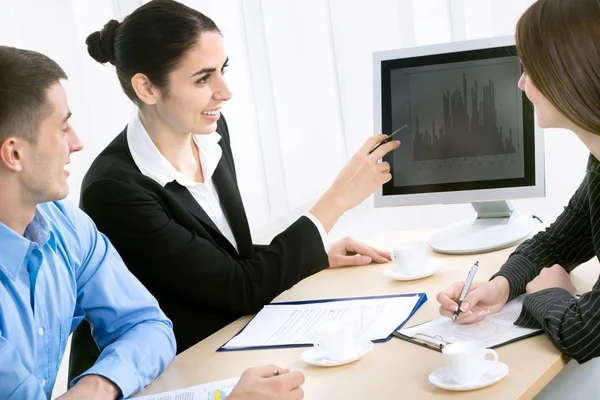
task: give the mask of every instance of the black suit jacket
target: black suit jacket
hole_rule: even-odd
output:
[[[235,169],[226,122],[222,117],[218,122],[217,132],[223,137],[219,142],[223,155],[213,175],[213,181],[238,246],[238,252],[221,233],[187,189],[174,181],[164,187],[140,173],[133,160],[127,142],[127,128],[112,141],[93,163],[82,182],[81,206],[114,245],[129,268],[157,299],[162,309],[173,322],[179,352],[183,351],[241,316],[256,313],[276,296],[306,277],[328,267],[328,259],[318,230],[308,218],[301,217],[266,246],[253,245],[247,218],[237,184]]]

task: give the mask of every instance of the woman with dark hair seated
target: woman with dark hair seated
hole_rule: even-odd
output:
[[[224,78],[228,60],[219,28],[208,17],[175,1],[154,0],[138,8],[121,23],[112,20],[99,32],[92,33],[87,39],[88,51],[96,61],[113,64],[124,92],[140,109],[129,124],[95,160],[84,179],[81,194],[81,206],[118,250],[128,267],[159,301],[161,307],[173,322],[179,353],[242,316],[255,313],[275,297],[304,278],[329,267],[389,262],[391,255],[350,239],[334,243],[327,252],[326,235],[343,213],[357,205],[391,178],[389,164],[378,160],[400,144],[394,140],[368,153],[387,136],[379,135],[369,138],[339,174],[331,186],[310,211],[273,239],[269,245],[254,245],[238,187],[228,128],[219,110],[231,95]],[[72,373],[78,372],[77,357],[86,357],[95,347],[84,343],[89,334],[81,330],[73,337]]]

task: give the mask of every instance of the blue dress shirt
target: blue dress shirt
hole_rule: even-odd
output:
[[[160,374],[175,355],[175,341],[170,320],[163,314],[154,298],[126,268],[121,258],[105,236],[98,231],[92,221],[80,209],[65,201],[38,204],[34,219],[27,227],[23,237],[0,222],[0,399],[49,399],[66,346],[68,337],[83,317],[91,323],[93,336],[102,352],[95,365],[72,383],[89,374],[101,375],[115,383],[126,397],[138,391]]]

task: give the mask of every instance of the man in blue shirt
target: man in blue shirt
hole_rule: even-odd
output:
[[[83,145],[69,123],[70,113],[65,91],[60,82],[67,75],[53,60],[36,52],[0,46],[0,399],[39,400],[50,398],[69,335],[84,317],[91,323],[93,337],[102,352],[95,365],[71,382],[71,387],[59,400],[122,399],[138,391],[160,374],[175,355],[175,340],[170,320],[163,314],[154,298],[127,269],[111,244],[84,213],[64,199],[68,193],[66,166],[72,153],[82,150]],[[304,374],[271,365],[247,369],[227,399],[302,400]]]
[[[125,267],[117,252],[83,212],[63,199],[68,193],[66,164],[71,153],[81,150],[83,145],[69,124],[70,113],[65,92],[59,81],[67,76],[56,63],[39,53],[0,46],[0,399],[49,399],[69,335],[84,317],[91,323],[94,338],[102,352],[95,365],[72,382],[73,386],[62,398],[67,399],[112,399],[126,397],[138,391],[158,375],[174,357],[176,345],[171,323],[162,312],[154,298]]]

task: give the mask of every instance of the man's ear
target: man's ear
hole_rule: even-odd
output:
[[[131,79],[132,87],[136,94],[139,99],[148,105],[153,105],[157,103],[160,95],[160,91],[151,83],[149,79],[146,75],[141,73],[136,73]]]
[[[25,140],[20,138],[13,137],[9,137],[0,143],[0,165],[1,165],[8,169],[19,173],[22,169],[23,148]]]

